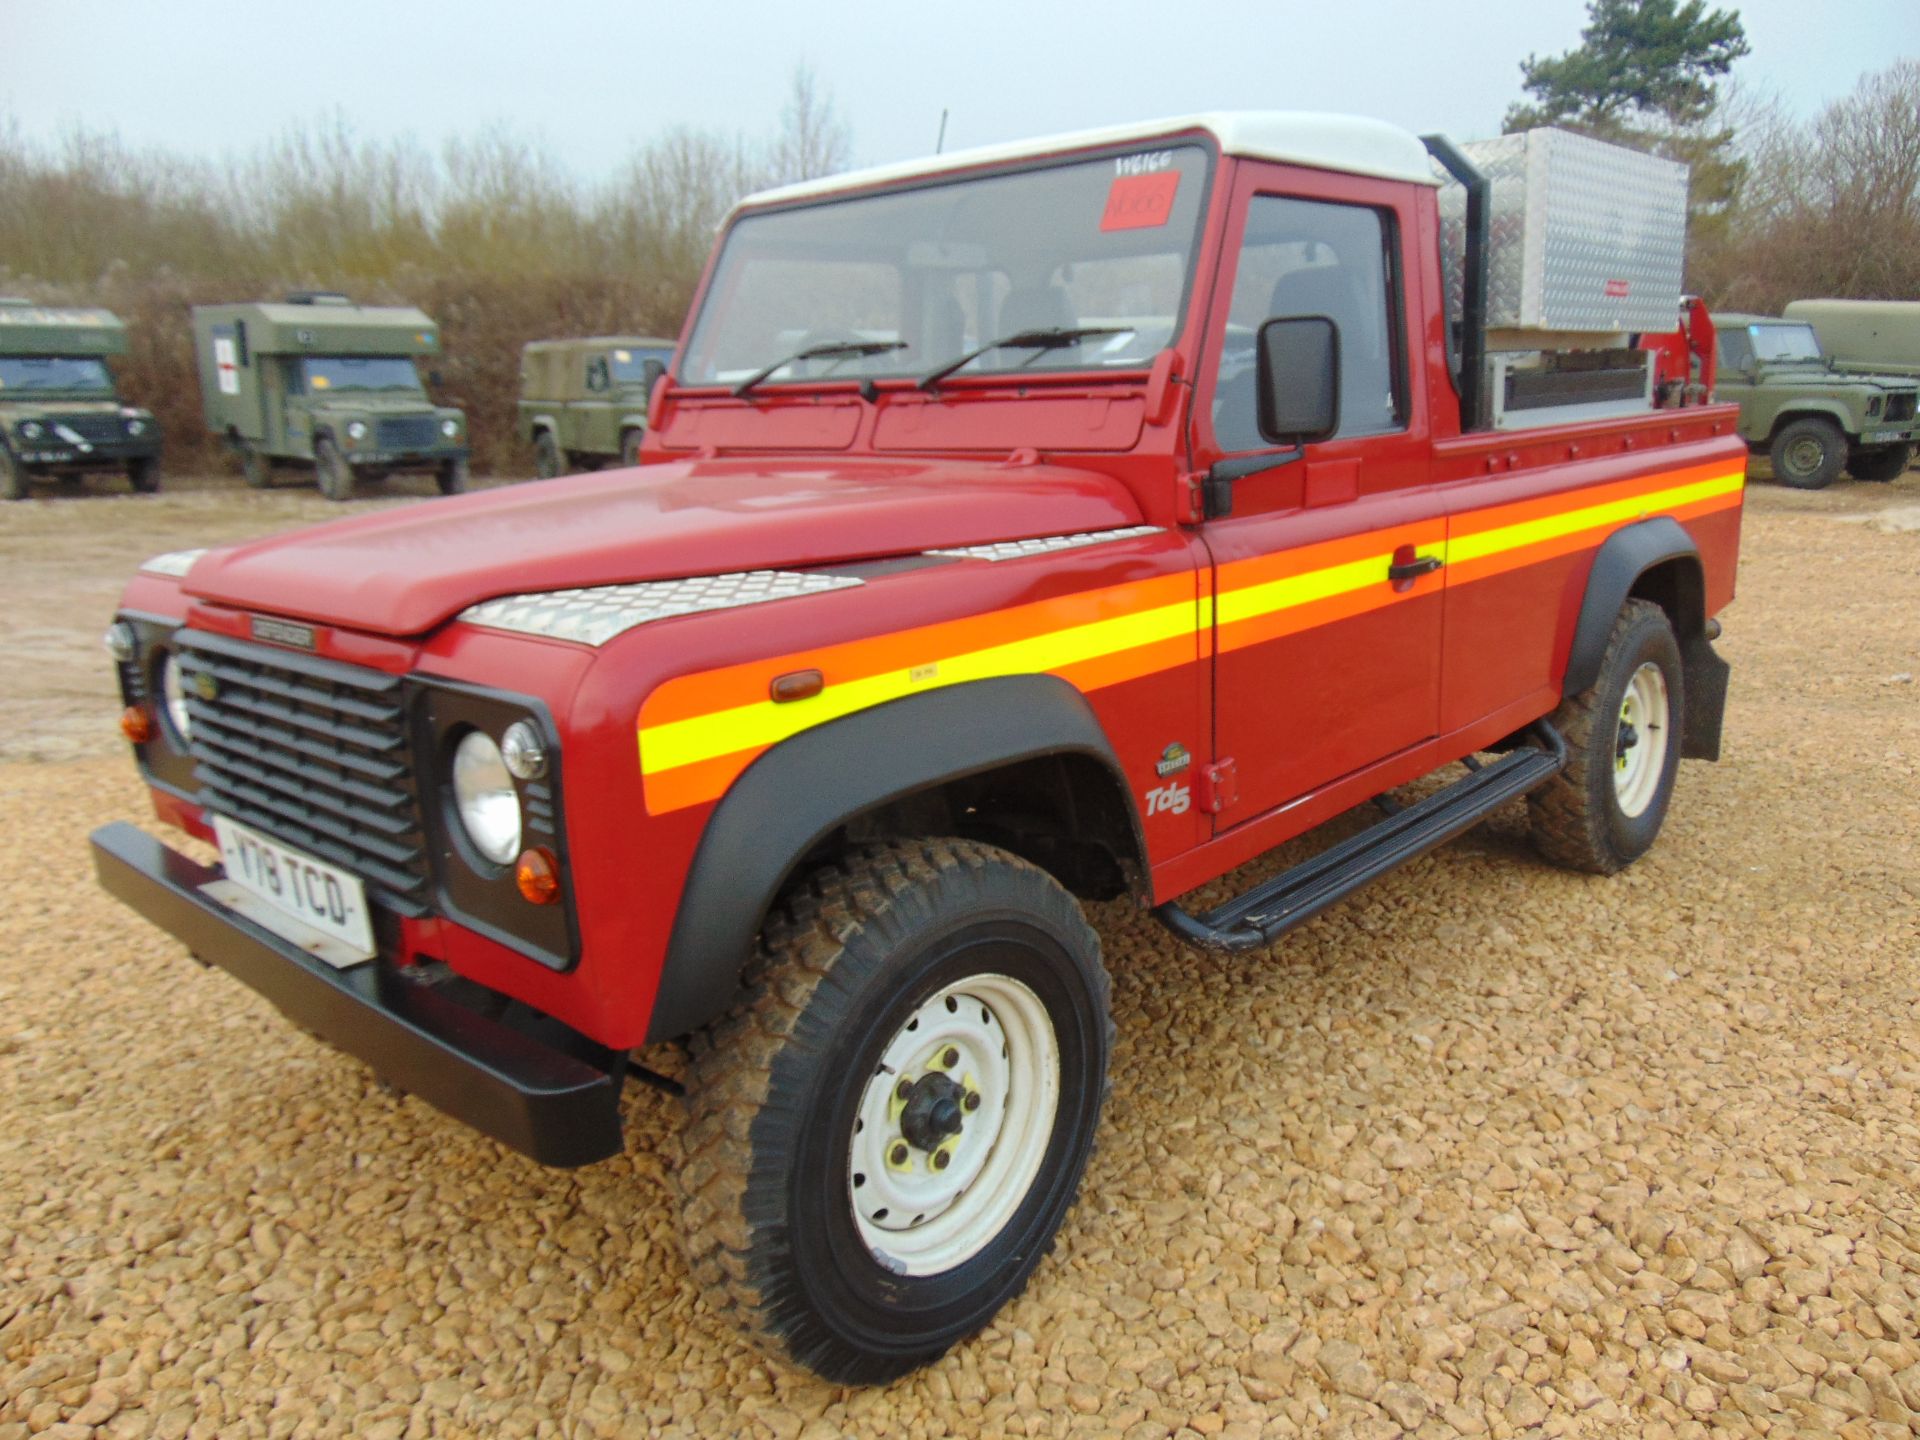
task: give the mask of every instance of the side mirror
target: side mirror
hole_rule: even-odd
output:
[[[1303,444],[1327,439],[1337,430],[1339,415],[1339,337],[1337,323],[1321,315],[1269,319],[1259,328],[1257,357],[1258,423],[1263,438],[1275,444]]]

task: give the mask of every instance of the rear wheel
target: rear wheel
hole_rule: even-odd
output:
[[[271,467],[267,457],[250,444],[242,443],[237,447],[245,482],[249,488],[260,489],[269,488],[272,482]]]
[[[640,455],[644,432],[640,430],[628,430],[621,435],[621,463],[625,466],[637,466],[640,462]]]
[[[436,484],[443,495],[463,493],[469,488],[470,477],[468,460],[464,456],[440,462],[436,472]]]
[[[743,1005],[695,1041],[684,1163],[678,1172],[690,1265],[712,1302],[773,1347],[833,1382],[877,1384],[927,1363],[982,1326],[1021,1289],[1047,1251],[1076,1193],[1102,1108],[1111,1040],[1107,980],[1096,940],[1074,900],[1045,873],[1006,852],[970,841],[938,839],[871,846],[813,873],[789,891],[766,926]]]
[[[1616,874],[1651,847],[1663,824],[1680,758],[1684,698],[1681,654],[1665,612],[1649,602],[1630,599],[1616,619],[1595,685],[1563,702],[1551,719],[1568,744],[1569,762],[1563,772],[1529,795],[1532,838],[1541,855],[1557,864],[1591,873]]]
[[[543,429],[536,435],[534,445],[536,477],[543,480],[556,478],[565,472],[566,466],[565,455],[552,431]]]
[[[1891,482],[1906,471],[1912,459],[1913,447],[1910,443],[1884,446],[1856,447],[1848,457],[1846,470],[1854,479],[1871,482]]]
[[[137,493],[149,494],[158,492],[161,486],[161,471],[159,458],[155,455],[127,461],[126,473],[131,487]]]
[[[354,489],[354,473],[332,437],[322,436],[315,441],[314,453],[318,484],[323,495],[331,501],[342,502],[351,499]]]
[[[28,497],[28,481],[26,473],[4,440],[0,440],[0,501],[24,500]]]
[[[1823,489],[1839,476],[1847,454],[1846,437],[1832,421],[1816,417],[1805,417],[1790,422],[1781,428],[1771,441],[1770,456],[1775,477],[1781,483],[1795,489]]]

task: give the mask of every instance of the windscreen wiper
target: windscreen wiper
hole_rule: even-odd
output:
[[[786,356],[765,367],[734,387],[732,392],[735,397],[744,397],[757,386],[785,366],[798,361],[816,359],[845,359],[872,355],[907,348],[907,343],[902,341],[839,341],[813,345]]]
[[[991,351],[1002,348],[1026,348],[1038,352],[1065,347],[1096,336],[1132,333],[1133,326],[1080,326],[1031,329],[1020,331],[976,348],[924,376],[918,383],[918,389],[925,391],[933,390],[942,380]]]

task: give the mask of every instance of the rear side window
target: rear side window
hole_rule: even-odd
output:
[[[1384,214],[1368,207],[1259,195],[1249,204],[1216,382],[1213,417],[1216,436],[1226,451],[1251,450],[1266,446],[1257,428],[1255,343],[1259,327],[1270,318],[1324,315],[1338,325],[1341,363],[1339,437],[1365,436],[1403,429],[1402,343],[1393,313],[1392,227]]]

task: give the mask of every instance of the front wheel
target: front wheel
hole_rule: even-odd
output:
[[[553,431],[543,429],[535,436],[534,447],[536,477],[543,480],[553,479],[565,473],[566,463],[565,456]]]
[[[464,456],[440,462],[435,474],[437,486],[441,494],[448,495],[463,493],[469,488],[469,462]]]
[[[639,430],[630,430],[623,433],[621,440],[621,464],[628,467],[637,466],[640,462],[644,432]]]
[[[26,473],[4,440],[0,440],[0,501],[16,501],[28,498],[29,486]]]
[[[237,449],[245,483],[251,489],[268,489],[272,483],[271,467],[267,456],[250,444],[242,442]]]
[[[314,442],[314,454],[318,484],[323,496],[331,501],[343,502],[352,498],[354,487],[354,475],[351,467],[333,439],[323,435]]]
[[[1651,847],[1663,824],[1680,758],[1684,709],[1683,672],[1679,648],[1666,614],[1650,601],[1629,600],[1616,620],[1594,686],[1564,701],[1551,719],[1568,744],[1569,760],[1565,770],[1528,796],[1533,843],[1544,857],[1568,868],[1602,874],[1618,873]]]
[[[1811,490],[1825,488],[1839,476],[1847,454],[1846,438],[1839,428],[1828,419],[1805,417],[1788,423],[1774,436],[1770,446],[1770,457],[1775,478],[1790,488]]]
[[[1894,444],[1885,446],[1859,447],[1852,451],[1847,462],[1847,471],[1856,480],[1871,482],[1891,482],[1904,473],[1911,462],[1914,447],[1910,444]]]
[[[155,455],[127,461],[126,469],[127,477],[131,487],[136,493],[147,494],[157,493],[161,486],[161,471],[159,458]]]
[[[742,1006],[696,1040],[680,1183],[690,1267],[714,1304],[791,1359],[838,1383],[881,1383],[927,1363],[982,1326],[1020,1290],[1051,1246],[1087,1163],[1106,1090],[1112,1028],[1098,942],[1073,899],[1045,873],[1009,853],[970,841],[940,839],[869,846],[811,874],[788,892],[767,924]]]

